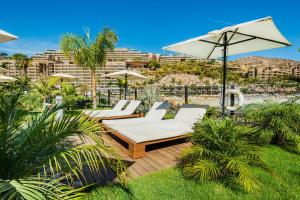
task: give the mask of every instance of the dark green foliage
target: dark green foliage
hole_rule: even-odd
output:
[[[183,152],[179,161],[179,166],[184,176],[188,178],[200,181],[219,180],[225,181],[223,183],[230,184],[235,183],[241,186],[247,191],[252,191],[260,186],[260,182],[253,172],[253,167],[260,167],[267,169],[266,165],[259,156],[257,147],[251,144],[247,141],[248,135],[253,133],[255,129],[245,126],[236,124],[230,119],[218,120],[209,119],[195,124],[194,131],[189,140],[192,142],[193,146]]]
[[[83,173],[84,166],[93,173],[101,173],[99,170],[105,166],[111,168],[122,180],[124,169],[123,164],[113,150],[105,146],[100,136],[100,128],[98,124],[79,114],[70,116],[65,115],[60,118],[56,119],[55,115],[61,107],[56,106],[52,109],[46,109],[41,113],[33,117],[30,115],[29,111],[22,106],[20,92],[15,94],[0,96],[0,199],[19,199],[81,199],[85,196],[80,189],[76,190],[72,187],[75,181],[80,181],[85,185],[85,176]],[[87,142],[86,135],[96,143],[92,144],[79,145]],[[69,185],[65,184],[67,179]],[[77,142],[73,142],[77,138]]]
[[[84,100],[84,96],[78,94],[77,89],[75,86],[67,83],[61,83],[62,90],[61,91],[61,92],[63,96],[63,103],[65,107],[71,110],[72,109],[77,109],[78,107],[78,106],[77,102]]]
[[[261,144],[273,143],[293,151],[300,153],[300,107],[298,104],[291,102],[285,103],[267,103],[259,105],[250,106],[249,108],[245,110],[246,115],[245,118],[247,121],[257,127],[260,130],[250,138],[254,142]]]

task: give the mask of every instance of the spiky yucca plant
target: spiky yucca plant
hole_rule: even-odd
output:
[[[256,126],[259,130],[257,133],[252,135],[251,139],[255,142],[261,144],[272,143],[286,148],[293,151],[300,153],[300,106],[293,102],[288,102],[286,103],[267,103],[256,106],[253,106],[246,111],[246,120]]]
[[[218,180],[222,180],[228,183],[237,183],[243,187],[247,191],[252,191],[258,187],[259,187],[260,183],[253,171],[254,166],[260,167],[267,169],[266,165],[260,158],[258,154],[258,147],[250,144],[247,140],[248,135],[255,131],[252,128],[235,124],[231,119],[217,120],[208,119],[206,120],[195,124],[194,131],[190,138],[193,146],[185,150],[182,154],[179,160],[179,166],[182,172],[185,177],[201,181]]]
[[[21,199],[83,199],[86,194],[82,193],[81,189],[74,189],[74,183],[79,181],[84,184],[85,179],[84,168],[92,172],[99,172],[108,168],[112,169],[121,179],[125,168],[119,158],[113,150],[105,146],[100,136],[99,125],[80,115],[70,117],[65,115],[57,120],[55,114],[62,107],[55,107],[52,109],[47,109],[42,113],[34,118],[30,116],[28,110],[24,110],[20,103],[20,94],[13,94],[10,96],[0,97],[0,199],[8,200]],[[87,136],[92,139],[94,143],[85,143]],[[76,143],[71,139],[78,138]],[[83,142],[85,145],[78,145]]]

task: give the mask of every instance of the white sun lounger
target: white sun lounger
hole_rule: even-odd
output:
[[[93,116],[100,113],[104,114],[108,112],[114,111],[118,112],[116,111],[121,111],[124,106],[125,106],[128,101],[129,100],[119,100],[112,109],[108,110],[84,110],[83,113],[92,117]]]
[[[137,100],[133,100],[128,104],[124,110],[118,111],[112,110],[104,112],[97,113],[91,117],[101,120],[100,121],[104,120],[119,119],[129,118],[141,116],[138,114],[133,114],[138,107],[141,103],[141,101]]]
[[[163,118],[170,106],[171,105],[167,102],[155,102],[151,108],[148,112],[145,117],[137,118],[126,119],[110,120],[106,120],[102,121],[103,124],[108,125],[111,127],[113,127],[113,125],[125,125],[139,123],[147,122],[152,121],[159,121]]]
[[[137,158],[145,156],[145,149],[146,145],[164,142],[167,141],[175,140],[186,137],[188,133],[192,132],[192,128],[195,122],[202,119],[206,113],[206,109],[204,108],[195,107],[190,105],[184,105],[177,113],[174,119],[166,120],[162,120],[153,122],[151,121],[138,124],[118,125],[104,125],[105,129],[128,144],[129,155],[134,158]]]

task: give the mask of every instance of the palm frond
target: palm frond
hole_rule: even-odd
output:
[[[221,171],[217,164],[211,161],[212,160],[202,159],[198,159],[197,161],[192,164],[185,164],[182,169],[184,176],[197,180],[204,181],[213,180],[220,176],[221,175]]]
[[[64,199],[62,200],[71,199],[77,199],[77,200],[85,198],[87,194],[81,192],[82,189],[75,190],[72,188],[62,184],[56,181],[52,181],[49,179],[43,179],[35,177],[25,177],[27,178],[12,180],[4,180],[0,179],[0,189],[1,199],[5,200],[18,199],[33,199],[37,200],[50,199],[56,200],[57,199]]]
[[[252,191],[259,187],[260,183],[256,176],[252,173],[249,165],[241,160],[237,159],[230,159],[226,166],[226,169],[236,175],[236,176],[238,180],[245,189],[246,190],[251,192]]]
[[[193,146],[183,152],[179,160],[179,168],[181,169],[184,176],[190,178],[195,178],[202,181],[211,180],[223,180],[221,181],[237,180],[240,185],[247,191],[252,191],[261,185],[258,180],[254,175],[253,171],[253,167],[258,167],[270,171],[268,167],[260,158],[259,153],[258,155],[259,148],[249,141],[253,134],[257,132],[257,128],[237,124],[232,119],[226,118],[222,120],[214,120],[209,118],[195,124],[194,131],[191,135],[190,141],[193,143]]]

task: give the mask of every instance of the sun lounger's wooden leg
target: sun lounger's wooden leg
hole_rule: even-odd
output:
[[[129,150],[128,148],[130,156],[134,159],[139,158],[146,156],[145,147],[145,145],[143,144],[139,144],[129,143],[131,144],[127,144],[129,145]]]

